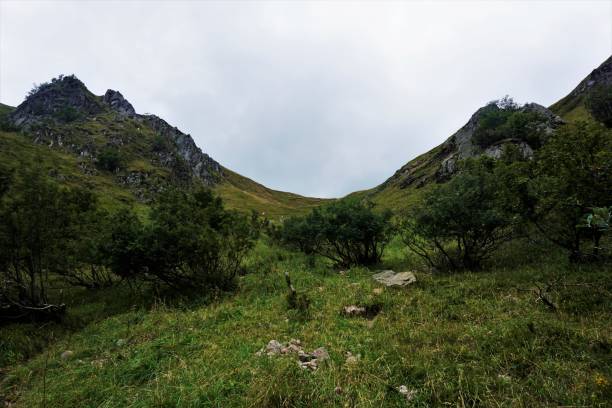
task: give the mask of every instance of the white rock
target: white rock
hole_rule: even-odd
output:
[[[416,276],[411,272],[404,272],[396,273],[391,270],[387,270],[373,275],[373,279],[382,284],[389,287],[403,287],[407,286],[416,282]]]

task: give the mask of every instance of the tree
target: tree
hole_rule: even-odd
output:
[[[198,288],[215,287],[226,289],[230,288],[241,266],[242,261],[254,244],[256,233],[245,216],[224,209],[220,198],[205,190],[190,192],[178,190],[168,190],[161,195],[153,207],[148,225],[143,225],[133,213],[125,210],[115,214],[108,242],[104,249],[107,256],[109,267],[118,275],[125,278],[143,280],[165,285],[176,289],[194,287]]]
[[[425,259],[431,266],[437,269],[447,268],[453,270],[471,269],[478,270],[482,268],[484,262],[499,246],[513,237],[520,220],[518,216],[513,210],[511,195],[501,191],[503,187],[495,173],[495,164],[490,158],[480,159],[463,163],[463,170],[447,183],[437,186],[427,194],[422,204],[404,217],[400,225],[403,241],[411,251]]]
[[[380,262],[385,246],[392,237],[393,227],[390,221],[391,213],[387,211],[380,213],[375,212],[373,204],[361,202],[356,200],[340,200],[324,207],[315,209],[305,217],[294,217],[285,221],[281,235],[281,241],[308,254],[316,253],[334,261],[337,265],[345,267],[356,265],[372,265]]]
[[[9,189],[0,202],[0,232],[1,282],[0,292],[4,303],[9,303],[19,310],[35,310],[48,307],[48,287],[50,276],[62,274],[74,266],[74,243],[79,239],[77,226],[83,211],[88,211],[95,203],[86,192],[63,188],[48,178],[41,166],[30,168],[20,168]]]
[[[124,161],[122,156],[119,151],[115,148],[110,148],[110,147],[102,150],[97,158],[97,167],[103,170],[111,172],[116,172],[124,167]]]
[[[584,256],[580,243],[585,233],[579,220],[596,208],[612,206],[612,131],[605,129],[602,125],[579,122],[566,125],[555,133],[537,154],[532,174],[529,178],[528,188],[523,196],[525,213],[538,229],[552,242],[569,251],[571,260],[578,261]]]
[[[587,95],[586,100],[586,108],[596,120],[602,123],[608,128],[612,128],[612,85],[602,85],[595,86]]]

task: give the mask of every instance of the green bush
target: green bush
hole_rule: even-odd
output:
[[[97,167],[102,170],[111,172],[115,172],[121,170],[124,166],[124,160],[121,154],[118,149],[109,147],[102,150],[99,154],[97,158]]]
[[[520,110],[518,105],[511,100],[513,99],[507,98],[489,103],[483,110],[480,115],[478,125],[474,132],[473,137],[474,142],[479,146],[485,148],[503,139],[515,139],[527,142],[531,147],[539,147],[541,143],[543,128],[540,126],[544,120],[541,114],[531,111],[524,111]]]
[[[503,243],[511,239],[520,220],[513,210],[508,200],[509,194],[503,193],[499,178],[493,171],[494,164],[489,158],[482,159],[464,164],[465,168],[449,182],[438,186],[427,194],[422,204],[404,216],[400,224],[403,240],[409,250],[420,256],[434,269],[460,270],[464,269],[475,270],[481,269],[485,260]]]
[[[9,189],[0,201],[0,298],[14,307],[8,311],[41,306],[48,303],[48,289],[50,276],[61,275],[77,268],[76,261],[80,256],[77,243],[81,240],[80,227],[96,204],[92,194],[87,191],[75,188],[71,189],[61,187],[49,178],[41,167],[19,169]]]
[[[376,213],[371,203],[365,203],[354,200],[342,200],[320,208],[316,208],[308,215],[304,217],[294,217],[286,220],[280,233],[280,241],[287,245],[309,254],[316,253],[334,261],[338,266],[347,267],[355,265],[372,265],[380,262],[384,248],[392,237],[393,227],[390,221],[392,213],[388,212]]]
[[[110,268],[118,275],[126,278],[150,281],[156,284],[163,284],[176,289],[190,287],[215,287],[227,290],[232,287],[235,277],[240,270],[242,261],[255,242],[256,232],[244,216],[224,209],[220,199],[207,190],[198,190],[192,193],[176,190],[169,190],[162,194],[153,207],[149,223],[143,225],[136,216],[129,212],[123,211],[115,215],[112,221],[113,225],[105,249]]]
[[[586,230],[581,227],[580,219],[594,208],[608,207],[612,206],[612,131],[598,124],[589,124],[584,122],[566,125],[555,133],[537,154],[531,173],[522,177],[527,181],[527,187],[522,195],[524,204],[524,212],[534,224],[550,241],[569,251],[571,260],[580,260],[584,254],[581,245]]]

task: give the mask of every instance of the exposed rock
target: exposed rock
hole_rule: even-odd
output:
[[[125,339],[118,339],[116,342],[116,346],[118,347],[122,347],[126,345],[127,344],[127,340]]]
[[[302,349],[300,340],[294,339],[284,345],[276,340],[271,340],[266,347],[258,351],[256,355],[260,356],[265,355],[269,356],[282,355],[288,355],[293,354],[297,356],[298,364],[301,368],[313,370],[316,370],[321,362],[329,359],[329,355],[327,351],[324,347],[320,347],[309,354]]]
[[[134,116],[136,113],[133,107],[123,96],[120,92],[108,89],[103,97],[103,102],[109,106],[113,110],[124,116]]]
[[[27,128],[34,124],[39,123],[47,119],[58,119],[68,109],[72,109],[71,114],[88,115],[99,113],[104,111],[104,107],[99,98],[92,94],[76,76],[72,75],[68,76],[62,76],[55,78],[49,83],[43,84],[29,94],[25,100],[11,113],[9,117],[13,125],[18,127]]]
[[[366,314],[366,309],[365,307],[361,307],[354,305],[350,305],[348,306],[344,306],[343,309],[343,314],[347,316],[362,316]]]
[[[63,352],[60,357],[61,357],[62,360],[68,360],[73,358],[74,356],[74,352],[70,350],[67,350]]]
[[[412,389],[409,389],[406,385],[402,385],[398,387],[398,392],[405,397],[407,401],[411,401],[417,393],[417,391]]]
[[[170,125],[162,119],[154,115],[138,115],[161,136],[175,145],[180,156],[186,163],[193,176],[197,177],[206,185],[211,185],[215,184],[219,176],[223,174],[222,168],[219,164],[209,156],[201,151],[201,149],[196,145],[191,136],[183,133],[177,128]]]
[[[373,291],[374,294],[377,295],[381,295],[384,291],[384,289],[382,288],[374,288]]]
[[[329,354],[325,348],[326,347],[319,347],[312,352],[312,355],[319,361],[323,361],[329,359]]]
[[[391,270],[387,270],[373,275],[373,279],[382,284],[389,287],[403,287],[407,286],[416,282],[416,276],[411,272],[404,272],[396,273]]]
[[[356,365],[361,357],[361,355],[360,354],[356,355],[354,355],[349,351],[348,350],[345,354],[346,357],[345,364],[349,366],[353,366]]]

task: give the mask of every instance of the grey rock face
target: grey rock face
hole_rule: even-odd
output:
[[[408,286],[416,282],[416,276],[411,272],[404,272],[396,273],[391,270],[387,270],[373,275],[373,279],[378,282],[388,287],[403,287]]]
[[[104,107],[98,98],[90,92],[80,80],[73,75],[69,76],[62,76],[38,87],[38,89],[29,95],[16,109],[10,116],[11,122],[16,126],[26,128],[47,118],[53,118],[60,114],[67,109],[72,109],[80,114],[89,115],[98,113],[103,111]]]
[[[525,157],[533,157],[534,148],[523,140],[508,139],[497,142],[483,149],[473,142],[474,133],[479,124],[486,107],[482,107],[474,113],[466,125],[465,125],[449,138],[445,141],[443,145],[446,151],[451,152],[441,161],[441,165],[436,174],[437,180],[445,180],[457,171],[457,163],[461,160],[482,155],[485,155],[496,159],[500,157],[506,144],[515,144]],[[535,112],[542,116],[543,121],[538,125],[544,135],[549,135],[553,133],[555,129],[564,123],[562,119],[544,106],[534,103],[529,103],[521,107],[519,111],[526,112]]]
[[[133,107],[123,96],[120,92],[109,89],[102,98],[104,103],[108,105],[112,109],[124,116],[134,116],[136,113]]]
[[[178,153],[187,164],[193,176],[197,177],[206,185],[213,185],[222,173],[222,169],[220,165],[209,156],[201,151],[190,136],[181,132],[178,128],[172,126],[162,119],[154,115],[139,115],[139,117],[155,130],[161,137],[171,141],[176,147]]]

